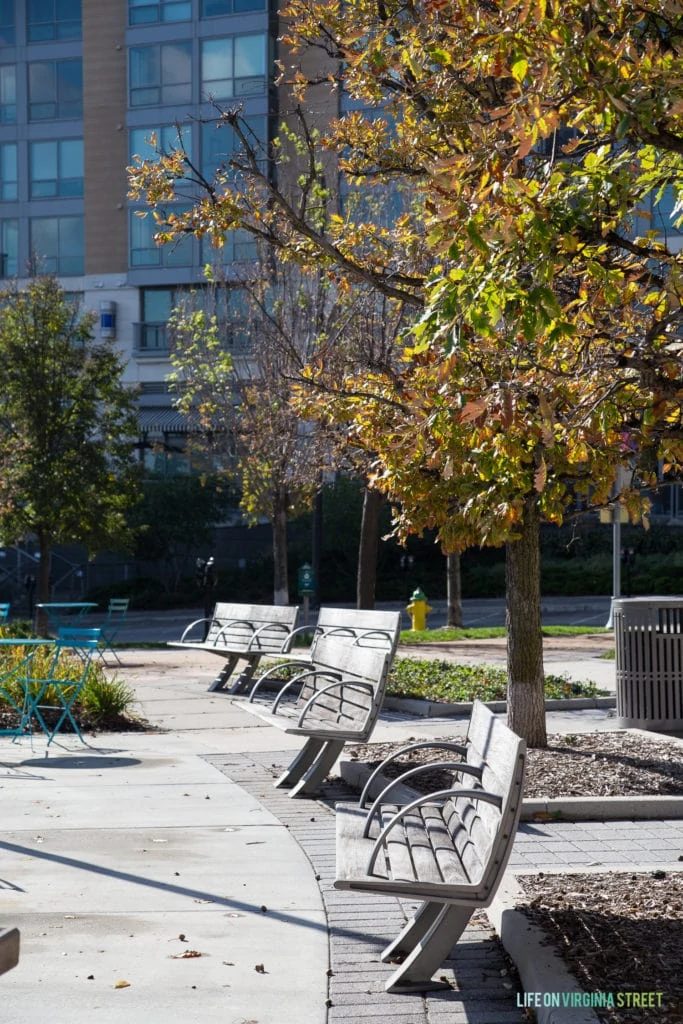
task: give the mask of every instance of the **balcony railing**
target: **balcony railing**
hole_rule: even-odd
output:
[[[152,356],[164,356],[169,354],[167,324],[160,322],[134,323],[134,354],[139,357]]]

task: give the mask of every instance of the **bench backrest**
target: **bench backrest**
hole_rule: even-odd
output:
[[[262,652],[266,654],[278,654],[282,652],[290,632],[295,628],[299,610],[297,606],[255,605],[220,602],[216,604],[205,642],[209,646],[238,650],[242,649]]]
[[[481,886],[483,901],[493,896],[507,864],[520,816],[522,803],[525,755],[525,742],[514,733],[481,702],[475,700],[467,738],[467,763],[482,768],[481,788],[502,798],[501,810],[492,804],[465,797],[452,799],[446,806],[444,817],[449,826],[455,847],[467,877],[473,883]],[[458,783],[468,788],[477,788],[470,775],[459,777]]]
[[[401,623],[401,613],[397,611],[386,611],[351,609],[343,609],[324,606],[320,608],[311,647],[311,657],[315,658],[317,644],[324,635],[359,647],[385,649],[390,651],[393,659],[399,642]]]
[[[319,672],[330,672],[329,676],[312,676],[305,678],[296,701],[296,707],[301,710],[316,693],[330,686],[330,690],[315,702],[314,718],[322,723],[333,722],[337,725],[346,725],[353,730],[364,729],[362,739],[367,738],[374,727],[384,698],[391,659],[389,650],[376,649],[342,643],[339,639],[322,635],[316,646],[315,669]],[[334,677],[340,677],[344,685],[334,686]],[[366,684],[359,688],[354,683]]]

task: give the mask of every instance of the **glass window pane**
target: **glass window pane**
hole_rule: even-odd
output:
[[[8,277],[15,276],[18,271],[18,221],[14,220],[0,221],[0,277]]]
[[[152,46],[148,47],[138,47],[130,49],[130,75],[131,87],[135,88],[156,85],[160,82],[160,55],[158,47]]]
[[[202,88],[204,96],[220,100],[232,97],[233,93],[233,38],[225,38],[205,41],[202,45]]]
[[[250,11],[265,10],[265,0],[234,0],[234,13],[241,13]]]
[[[162,79],[165,84],[177,85],[190,82],[192,77],[191,62],[191,45],[187,43],[178,43],[176,44],[165,44],[162,48]]]
[[[77,118],[82,116],[82,62],[78,60],[70,60],[57,63],[57,76],[59,111],[58,116],[62,118]]]
[[[174,301],[172,289],[144,289],[142,295],[142,314],[144,322],[157,323],[166,323],[170,316]]]
[[[203,0],[202,9],[202,17],[209,17],[225,15],[232,13],[232,0]]]
[[[235,77],[247,77],[265,75],[265,38],[263,34],[236,37],[235,42]]]
[[[36,198],[54,196],[58,194],[58,148],[56,142],[42,142],[30,144],[30,194],[32,198]]]
[[[82,217],[61,217],[59,221],[59,272],[63,274],[81,274],[83,270],[83,258],[84,244],[83,221]]]
[[[17,149],[16,144],[12,143],[0,145],[0,199],[7,200],[16,200],[18,196]]]
[[[40,218],[32,220],[30,224],[31,258],[36,264],[38,272],[45,273],[58,273],[58,223],[57,218]]]
[[[191,3],[186,0],[182,2],[168,2],[168,0],[162,6],[162,20],[165,22],[174,22],[186,20],[191,20]]]

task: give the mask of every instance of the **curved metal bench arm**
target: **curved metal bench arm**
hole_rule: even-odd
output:
[[[371,876],[378,855],[386,837],[396,824],[400,822],[407,814],[423,805],[456,797],[463,797],[493,804],[501,811],[503,802],[501,797],[484,790],[457,788],[443,790],[423,796],[403,807],[394,815],[380,833],[375,843],[369,859],[366,874]],[[363,832],[363,838],[368,838],[367,831]]]
[[[283,652],[288,653],[291,649],[293,645],[294,639],[298,634],[309,633],[314,636],[319,630],[318,626],[305,625],[289,631],[284,644],[283,645]]]
[[[369,638],[380,638],[386,641],[391,648],[393,640],[389,631],[378,629],[368,629],[357,632],[354,642],[354,645],[359,645],[359,641]]]
[[[430,769],[444,770],[449,769],[473,776],[480,781],[483,771],[483,767],[469,765],[463,762],[442,761],[423,764],[417,766],[403,773],[389,782],[375,800],[367,815],[365,836],[367,837],[372,820],[386,796],[392,789],[406,780],[414,777]]]
[[[306,714],[319,698],[340,687],[345,687],[366,692],[373,696],[375,691],[372,684],[349,680],[339,679],[338,681],[316,691],[306,703],[301,712],[297,725],[299,727],[303,726],[303,721]],[[323,676],[327,673],[319,673]]]
[[[294,685],[309,677],[318,677],[323,678],[338,679],[340,675],[330,671],[324,671],[314,669],[301,672],[286,684],[279,692],[275,700],[271,709],[271,713],[275,714],[278,706],[285,695]]]
[[[214,644],[221,639],[225,631],[236,625],[244,626],[248,627],[254,634],[254,628],[253,623],[248,620],[236,619],[238,620],[231,620],[222,624],[219,629],[214,641]],[[249,645],[251,642],[250,638]]]
[[[404,754],[414,750],[431,748],[448,750],[452,750],[465,756],[467,752],[467,748],[462,745],[447,741],[424,741],[405,746],[387,756],[369,777],[361,794],[359,802],[359,807],[363,809],[369,794],[369,790],[376,777],[381,773],[384,767],[397,759]]]
[[[248,702],[252,702],[258,691],[263,681],[283,670],[292,667],[299,668],[299,673],[286,683],[286,687],[290,687],[292,683],[300,679],[301,675],[305,672],[311,670],[298,661],[284,661],[278,663],[263,671],[254,684],[249,694]]]
[[[207,622],[211,624],[216,621],[218,621],[213,618],[201,618],[190,623],[184,630],[179,642],[181,643],[185,642],[185,638],[190,631],[196,626]]]
[[[267,623],[262,626],[257,628],[249,642],[248,649],[252,650],[252,644],[259,638],[261,633],[267,630],[279,630],[283,631],[285,635],[280,649],[280,653],[286,652],[290,631],[286,624],[282,623]]]

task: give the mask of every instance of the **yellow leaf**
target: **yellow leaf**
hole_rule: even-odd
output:
[[[129,987],[131,983],[126,980],[121,979],[114,983],[113,987],[116,989],[120,989],[124,988]]]

